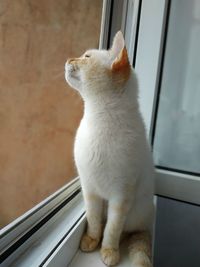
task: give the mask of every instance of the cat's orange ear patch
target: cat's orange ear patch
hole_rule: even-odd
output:
[[[119,54],[113,62],[111,66],[112,71],[118,71],[122,70],[121,71],[125,69],[130,68],[130,66],[128,56],[127,50],[125,46],[124,47],[120,52]]]

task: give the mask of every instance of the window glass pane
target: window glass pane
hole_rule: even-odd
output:
[[[23,0],[1,0],[0,9],[0,121],[1,128],[0,140],[0,227],[4,226],[65,184],[76,175],[72,153],[74,136],[82,114],[82,101],[76,92],[69,88],[64,79],[64,65],[67,58],[80,55],[88,48],[98,47],[101,20],[102,0],[48,0]]]
[[[199,162],[200,156],[200,55],[199,51],[200,45],[200,1],[196,0],[186,1],[188,0],[172,0],[171,4],[167,40],[162,81],[156,128],[154,143],[154,155],[156,164],[162,166],[190,172],[200,173],[200,166]]]

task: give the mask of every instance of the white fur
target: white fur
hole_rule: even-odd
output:
[[[154,174],[152,160],[146,140],[143,122],[138,107],[136,95],[134,91],[138,89],[134,77],[134,72],[132,72],[132,76],[127,84],[123,95],[119,97],[111,95],[109,99],[93,103],[85,98],[85,108],[84,115],[76,135],[75,146],[74,150],[75,160],[82,183],[83,191],[89,191],[98,195],[104,199],[109,200],[113,197],[116,201],[121,198],[123,194],[127,195],[126,188],[127,184],[130,190],[131,210],[126,221],[126,230],[132,231],[141,229],[150,226],[148,220],[151,213],[152,216],[153,190],[153,180]]]
[[[85,80],[84,70],[79,69],[74,71],[78,77],[70,74],[70,64],[66,63],[66,79],[74,88],[78,89],[84,100],[84,115],[82,119],[76,135],[74,150],[75,161],[80,177],[85,200],[88,219],[90,227],[89,234],[95,238],[99,233],[102,210],[102,199],[108,203],[107,222],[104,232],[103,242],[102,246],[118,249],[119,238],[122,231],[134,232],[140,230],[151,230],[152,226],[154,210],[153,205],[153,198],[154,170],[152,158],[146,139],[144,124],[139,109],[138,104],[137,79],[134,71],[132,68],[130,77],[128,81],[120,91],[116,90],[108,90],[114,85],[105,74],[99,73],[92,83]],[[103,66],[109,67],[113,56],[112,51],[106,51],[90,50],[89,53]],[[112,228],[117,222],[116,235],[111,235]],[[95,196],[92,202],[87,199],[88,196]],[[123,211],[119,218],[117,210],[122,209]]]

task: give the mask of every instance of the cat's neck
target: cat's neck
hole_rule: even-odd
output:
[[[97,96],[91,96],[85,99],[84,98],[84,102],[85,112],[95,113],[102,112],[108,109],[113,110],[111,109],[115,109],[120,106],[124,104],[122,103],[127,101],[125,101],[125,97],[123,94],[119,93],[109,93],[105,94],[100,94]]]
[[[107,111],[115,113],[115,112],[119,113],[120,112],[127,113],[131,110],[134,111],[138,111],[139,109],[138,104],[138,100],[137,83],[135,79],[134,82],[130,80],[123,88],[115,90],[110,90],[109,88],[102,93],[101,93],[94,95],[89,95],[84,97],[84,113],[91,116],[95,116],[99,114],[104,115],[102,114],[107,112]]]

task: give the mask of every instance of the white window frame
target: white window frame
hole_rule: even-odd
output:
[[[171,0],[127,0],[123,1],[114,1],[112,9],[111,16],[114,13],[110,21],[110,34],[108,37],[108,22],[109,20],[106,14],[106,23],[102,29],[107,28],[106,33],[102,30],[102,38],[104,40],[102,47],[107,48],[111,45],[110,41],[118,30],[122,30],[125,36],[126,42],[130,60],[135,68],[139,80],[140,102],[140,106],[147,130],[150,142],[152,140],[154,125],[157,104],[158,92],[162,71],[163,61],[164,57],[169,10]],[[178,172],[161,168],[156,168],[156,181],[155,194],[158,195],[196,204],[200,204],[200,176],[188,174],[184,172]],[[111,1],[104,1],[106,6],[110,8]]]
[[[143,0],[142,4],[140,24],[135,68],[139,79],[140,93],[140,105],[150,139],[152,140],[153,131],[157,105],[158,93],[161,79],[165,48],[170,5],[171,1],[169,0]],[[200,177],[197,175],[193,175],[182,172],[172,171],[165,168],[156,168],[156,189],[155,193],[158,195],[164,196],[191,203],[200,204]]]
[[[5,260],[0,263],[2,267],[15,266],[25,267],[30,266],[66,267],[70,263],[78,248],[81,236],[85,226],[84,204],[80,190],[80,180],[77,178],[70,183],[62,188],[32,209],[0,231],[0,261],[3,254]],[[141,112],[142,112],[150,139],[151,140],[157,100],[157,95],[162,64],[163,52],[165,37],[164,32],[166,28],[168,4],[169,0],[104,0],[103,5],[102,20],[100,40],[100,48],[108,48],[115,33],[120,29],[124,33],[130,60],[135,68],[139,79]],[[194,203],[200,204],[200,178],[186,174],[174,172],[166,170],[156,169],[156,194]]]
[[[65,259],[65,264],[70,261],[78,247],[81,234],[80,231],[83,230],[85,219],[84,213],[85,213],[83,200],[80,188],[80,183],[79,178],[76,178],[30,210],[5,227],[0,232],[0,264],[2,267],[13,266],[11,267],[18,266],[22,267],[31,266],[50,266],[50,259],[53,261],[57,260],[59,264],[55,266],[60,266],[60,260],[63,257],[57,256],[62,252]],[[68,244],[67,254],[64,249]],[[76,238],[70,242],[70,241],[75,234]],[[79,230],[75,231],[78,226]],[[69,243],[65,241],[69,239]]]

